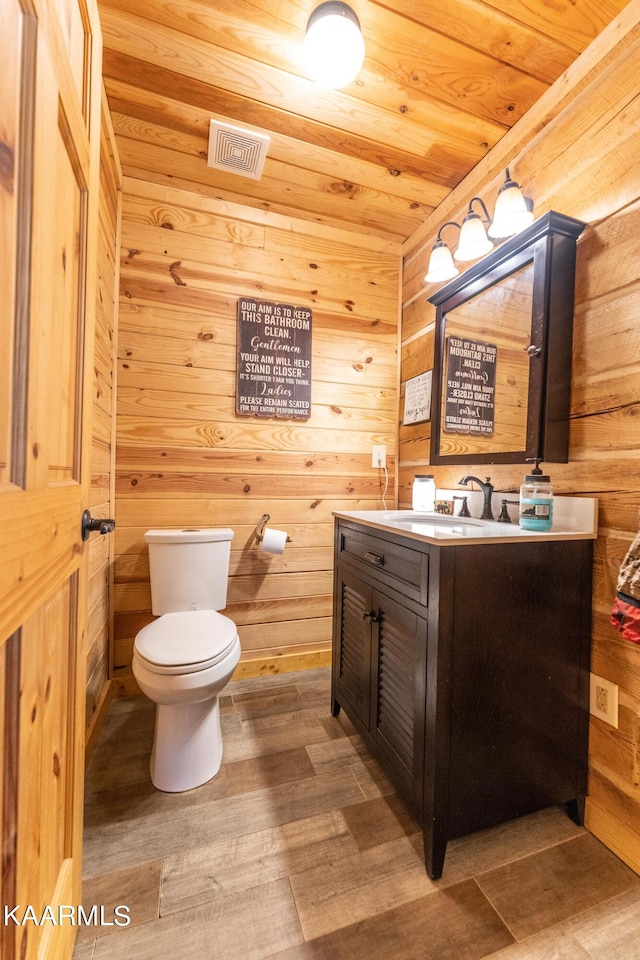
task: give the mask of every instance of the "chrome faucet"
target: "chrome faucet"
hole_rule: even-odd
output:
[[[490,482],[490,477],[487,477],[485,482],[474,476],[465,475],[459,480],[459,484],[465,486],[472,481],[478,484],[482,491],[483,495],[483,509],[480,519],[487,520],[493,520],[492,505],[492,495],[494,491],[494,487]]]

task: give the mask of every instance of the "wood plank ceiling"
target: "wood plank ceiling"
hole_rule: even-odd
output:
[[[341,91],[323,91],[306,77],[299,53],[308,17],[321,0],[119,0],[99,0],[104,36],[104,77],[124,174],[186,189],[271,212],[370,235],[394,245],[403,242],[621,10],[626,0],[390,0],[350,0],[362,26],[366,47],[365,63],[357,79]],[[260,181],[212,169],[206,164],[209,118],[226,121],[272,137]]]

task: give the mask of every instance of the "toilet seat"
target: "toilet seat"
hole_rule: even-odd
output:
[[[223,660],[235,646],[238,641],[236,626],[231,619],[211,610],[166,613],[143,628],[135,637],[134,652],[154,673],[177,675],[205,670]]]

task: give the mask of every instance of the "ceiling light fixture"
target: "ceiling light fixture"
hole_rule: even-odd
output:
[[[473,197],[469,203],[467,211],[461,225],[454,221],[447,221],[438,232],[436,242],[432,249],[427,273],[424,279],[428,283],[441,282],[454,278],[459,272],[455,265],[449,248],[441,236],[443,228],[450,225],[458,227],[460,234],[458,245],[454,256],[458,262],[475,260],[488,254],[494,246],[491,238],[504,239],[519,232],[531,223],[534,218],[532,201],[524,196],[519,185],[511,179],[507,167],[505,179],[498,194],[493,221],[489,215],[486,205],[480,197]],[[481,204],[484,218],[473,210],[473,203]]]
[[[348,5],[340,0],[328,0],[316,8],[309,17],[302,53],[306,68],[312,79],[320,85],[329,89],[339,89],[353,80],[362,66],[365,50],[364,43],[357,15]]]

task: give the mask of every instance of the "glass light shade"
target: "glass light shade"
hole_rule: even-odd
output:
[[[424,279],[427,283],[442,282],[451,279],[459,274],[459,270],[455,265],[448,246],[444,241],[440,240],[434,246],[431,252],[427,274]]]
[[[528,207],[523,194],[518,184],[508,178],[501,188],[497,198],[493,220],[488,230],[489,237],[498,238],[512,237],[534,221],[533,211]]]
[[[302,49],[302,54],[306,70],[311,78],[320,85],[329,89],[339,89],[354,79],[361,67],[364,60],[365,48],[358,18],[355,13],[348,5],[337,0],[329,0],[315,9],[309,19],[305,38]]]
[[[459,241],[454,257],[459,261],[468,261],[478,259],[488,253],[494,246],[492,241],[488,239],[484,225],[478,214],[470,213],[463,220]]]

